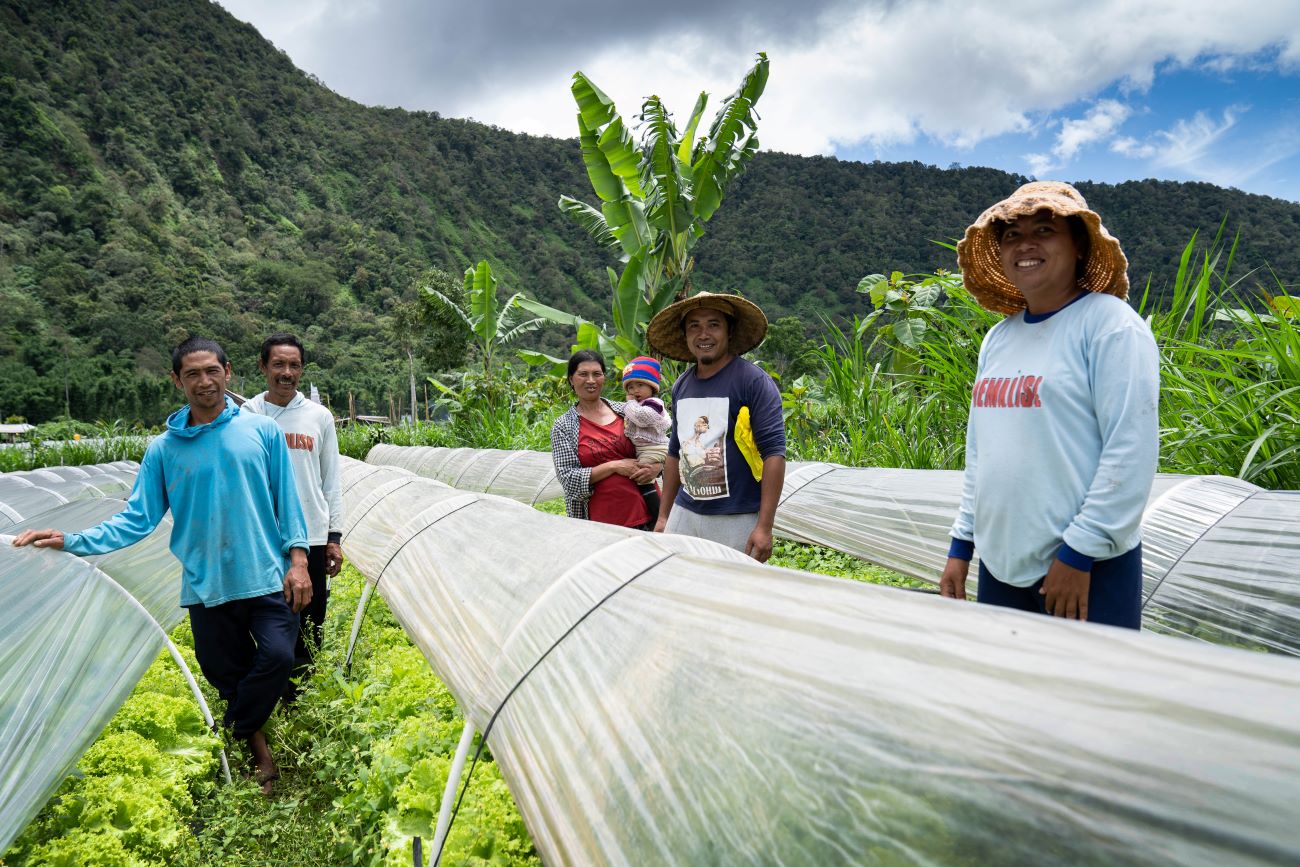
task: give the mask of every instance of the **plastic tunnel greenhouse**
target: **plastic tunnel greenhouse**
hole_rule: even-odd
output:
[[[1144,629],[1300,656],[1300,584],[1294,564],[1300,561],[1300,491],[1268,491],[1234,478],[1161,475],[1156,479],[1144,518]],[[945,563],[951,526],[961,495],[961,472],[847,467],[821,463],[791,463],[775,524],[777,535],[837,549],[913,577],[937,583]],[[548,453],[376,445],[367,456],[367,463],[400,467],[459,488],[492,493],[530,503],[562,495]]]
[[[179,602],[180,566],[168,550],[171,524],[169,516],[149,537],[134,546],[106,555],[84,558],[56,551],[11,547],[9,537],[25,529],[50,526],[67,531],[83,530],[121,511],[134,478],[135,464],[124,463],[94,467],[67,467],[0,475],[0,592],[0,804],[0,851],[4,850],[44,804],[115,713],[161,650],[169,645],[166,634],[183,617]]]
[[[1300,790],[1300,667],[1290,658],[1030,615],[756,564],[727,548],[689,537],[644,533],[545,514],[502,497],[454,489],[398,468],[345,460],[345,553],[377,588],[492,749],[544,862],[550,865],[919,863],[924,864],[1259,864],[1300,862],[1300,826],[1293,820]],[[521,492],[543,480],[513,481]]]
[[[79,500],[108,497],[123,498],[130,492],[138,467],[135,462],[123,462],[85,467],[56,467],[31,471],[0,474],[0,532],[10,532],[7,528],[19,523],[30,517],[45,513],[59,506]]]

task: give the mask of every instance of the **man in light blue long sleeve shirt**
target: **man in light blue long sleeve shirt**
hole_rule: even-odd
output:
[[[151,534],[170,508],[174,519],[170,548],[182,565],[181,605],[189,609],[197,659],[206,677],[228,703],[225,719],[235,737],[248,740],[257,768],[257,778],[267,792],[277,773],[262,728],[288,683],[298,629],[297,613],[311,601],[311,581],[307,574],[307,532],[287,448],[277,424],[263,416],[241,412],[224,393],[231,371],[223,349],[213,341],[192,337],[173,351],[173,380],[190,401],[168,419],[166,432],[149,446],[126,508],[114,517],[81,533],[41,530],[22,533],[14,544],[59,548],[78,555],[101,554],[129,546]]]

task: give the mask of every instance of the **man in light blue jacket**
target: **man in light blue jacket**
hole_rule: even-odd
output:
[[[166,432],[150,444],[124,511],[81,533],[66,534],[54,529],[25,531],[13,544],[62,549],[77,555],[102,554],[132,545],[152,533],[170,508],[174,520],[169,548],[182,565],[180,604],[189,610],[196,655],[204,675],[227,703],[225,721],[236,738],[247,740],[256,768],[256,779],[267,794],[278,774],[262,728],[288,684],[299,627],[297,613],[310,602],[312,587],[307,571],[307,531],[283,434],[271,419],[241,411],[224,393],[232,371],[223,350],[215,341],[192,337],[174,349],[172,378],[190,402],[168,418]]]

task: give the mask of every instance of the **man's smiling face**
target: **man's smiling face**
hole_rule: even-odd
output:
[[[267,362],[259,364],[266,379],[268,394],[274,404],[284,405],[296,395],[298,387],[303,371],[302,355],[294,345],[279,344],[270,348]]]
[[[225,404],[225,390],[231,375],[229,363],[222,365],[213,351],[196,351],[185,355],[181,361],[179,373],[172,373],[173,381],[184,393],[192,409],[205,413],[217,412]]]
[[[730,328],[726,316],[722,311],[710,308],[697,308],[687,313],[683,321],[686,342],[689,350],[699,365],[710,365],[726,357],[729,351]]]

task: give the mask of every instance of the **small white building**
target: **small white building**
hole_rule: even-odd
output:
[[[20,437],[35,429],[34,425],[23,423],[17,424],[0,424],[0,442],[6,442],[10,443],[17,442]]]

